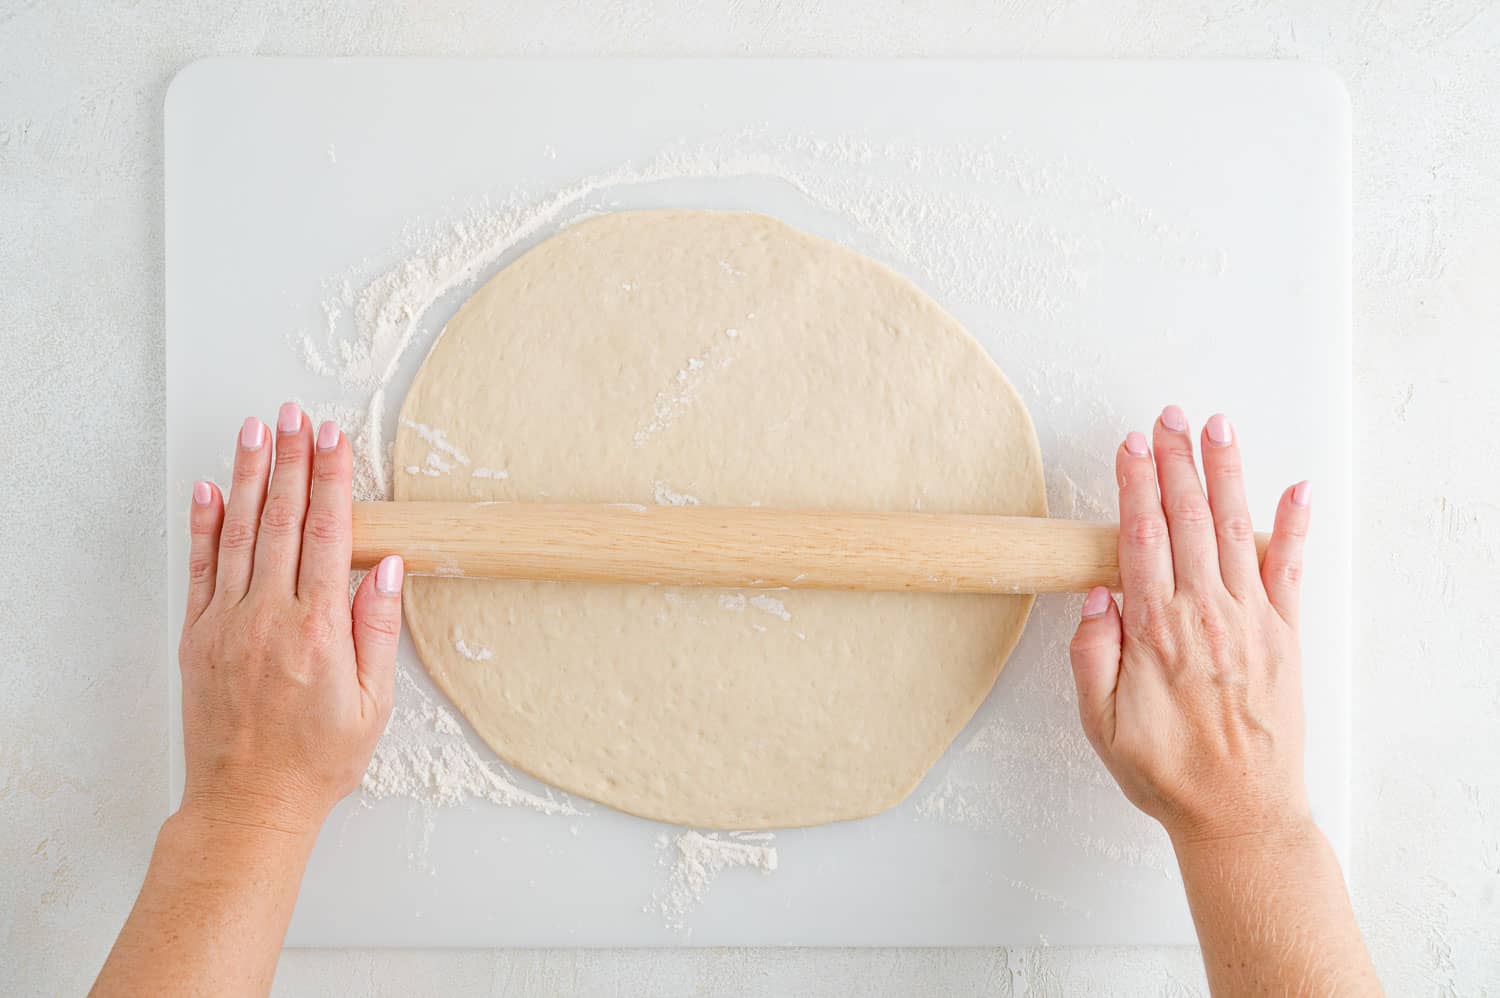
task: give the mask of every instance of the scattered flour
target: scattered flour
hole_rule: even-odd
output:
[[[654,500],[657,505],[686,506],[696,506],[700,504],[699,498],[676,491],[662,481],[655,481],[654,486]]]
[[[658,392],[653,403],[653,413],[648,422],[635,432],[633,439],[636,447],[643,447],[655,436],[670,427],[688,410],[711,381],[714,373],[731,367],[735,358],[729,347],[739,336],[738,329],[729,329],[724,332],[725,339],[731,342],[716,341],[701,353],[689,358],[671,381]]]
[[[778,598],[762,594],[751,597],[748,602],[753,607],[787,622],[791,621],[792,615],[786,608],[784,602]]]
[[[491,660],[494,655],[493,650],[486,646],[469,644],[461,637],[456,637],[454,643],[455,649],[460,655],[469,660],[479,662]]]
[[[442,430],[406,419],[402,419],[400,424],[415,431],[421,439],[433,448],[435,452],[447,455],[460,464],[467,465],[471,462],[465,453],[447,439],[446,433]],[[429,463],[433,463],[431,453],[428,458]]]
[[[670,866],[666,885],[654,896],[646,911],[659,911],[668,927],[689,934],[686,918],[690,911],[701,903],[711,885],[724,871],[734,868],[747,868],[770,874],[777,870],[778,856],[773,833],[731,833],[727,836],[688,830],[674,835],[663,833],[657,837],[660,865]]]
[[[578,815],[583,813],[566,799],[545,790],[539,793],[523,789],[503,766],[487,761],[471,746],[456,715],[427,694],[414,679],[409,665],[397,664],[395,705],[385,733],[379,743],[361,783],[363,797],[370,802],[395,797],[414,799],[428,806],[452,806],[471,800],[484,800],[504,806],[529,808],[550,815]]]

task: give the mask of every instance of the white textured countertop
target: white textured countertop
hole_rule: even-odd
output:
[[[0,881],[0,965],[14,993],[56,994],[86,989],[131,903],[165,807],[164,508],[162,454],[162,95],[175,70],[210,54],[424,55],[617,54],[1265,57],[1318,60],[1343,74],[1355,112],[1356,554],[1352,869],[1356,909],[1390,993],[1479,994],[1500,991],[1500,582],[1500,398],[1493,389],[1500,324],[1500,128],[1500,6],[1444,2],[1295,17],[1278,4],[1249,2],[1220,17],[1197,5],[1037,4],[993,12],[954,2],[823,5],[704,3],[683,12],[665,4],[440,3],[196,4],[21,3],[0,7],[0,296],[5,308],[0,394],[9,424],[0,441],[5,516],[0,517]],[[281,965],[277,993],[688,994],[1200,994],[1206,990],[1194,950],[1010,950],[835,951],[288,952]]]

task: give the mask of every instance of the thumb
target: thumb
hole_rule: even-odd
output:
[[[1113,597],[1107,588],[1100,586],[1090,590],[1083,605],[1082,618],[1070,645],[1070,655],[1078,696],[1080,718],[1085,732],[1097,750],[1113,742],[1115,723],[1115,693],[1119,672],[1122,641],[1121,619]]]
[[[354,645],[359,683],[383,710],[388,709],[392,701],[395,659],[401,629],[402,583],[404,575],[404,564],[400,556],[392,555],[384,558],[362,581],[355,594],[351,610]]]

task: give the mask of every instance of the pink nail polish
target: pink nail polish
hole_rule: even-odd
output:
[[[1174,404],[1165,407],[1160,416],[1163,426],[1174,432],[1185,432],[1188,427],[1187,418],[1183,409]]]
[[[337,447],[340,439],[340,432],[336,424],[332,421],[324,421],[319,428],[316,440],[316,448],[320,451],[331,451]]]
[[[1140,457],[1148,455],[1148,446],[1145,436],[1137,431],[1130,431],[1125,438],[1125,448],[1131,455]]]
[[[1310,501],[1310,493],[1311,485],[1310,481],[1302,481],[1293,487],[1290,499],[1292,504],[1299,507],[1305,507],[1309,505]]]
[[[200,506],[207,506],[211,504],[213,496],[213,490],[209,483],[204,481],[196,481],[193,487],[193,499],[195,503]]]
[[[1206,435],[1209,442],[1217,446],[1226,446],[1233,442],[1233,429],[1227,418],[1222,414],[1214,414],[1206,423]]]
[[[246,450],[253,451],[259,450],[265,441],[266,426],[254,416],[246,418],[239,435],[239,442],[241,447]]]
[[[395,595],[400,592],[404,575],[404,564],[402,558],[396,555],[391,555],[382,559],[376,569],[376,580],[375,585],[377,592],[383,595]]]
[[[282,405],[278,412],[277,429],[280,434],[292,434],[300,430],[302,415],[300,407],[291,401]]]
[[[1111,599],[1110,591],[1105,587],[1101,586],[1091,589],[1084,602],[1082,609],[1082,615],[1084,619],[1096,618],[1106,613]]]

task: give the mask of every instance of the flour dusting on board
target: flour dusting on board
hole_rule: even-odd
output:
[[[726,835],[688,830],[675,835],[664,833],[657,837],[660,864],[669,867],[667,883],[653,898],[646,910],[661,913],[667,927],[690,934],[686,918],[692,909],[702,902],[710,887],[724,871],[737,868],[755,870],[763,874],[773,873],[778,867],[778,855],[772,832],[733,832]]]
[[[536,793],[521,788],[510,773],[497,763],[488,762],[470,745],[458,717],[422,690],[405,664],[398,664],[396,675],[396,703],[388,727],[377,747],[360,787],[369,801],[399,796],[438,806],[453,806],[469,800],[485,800],[499,805],[524,807],[551,815],[579,815],[581,810],[548,790]]]

